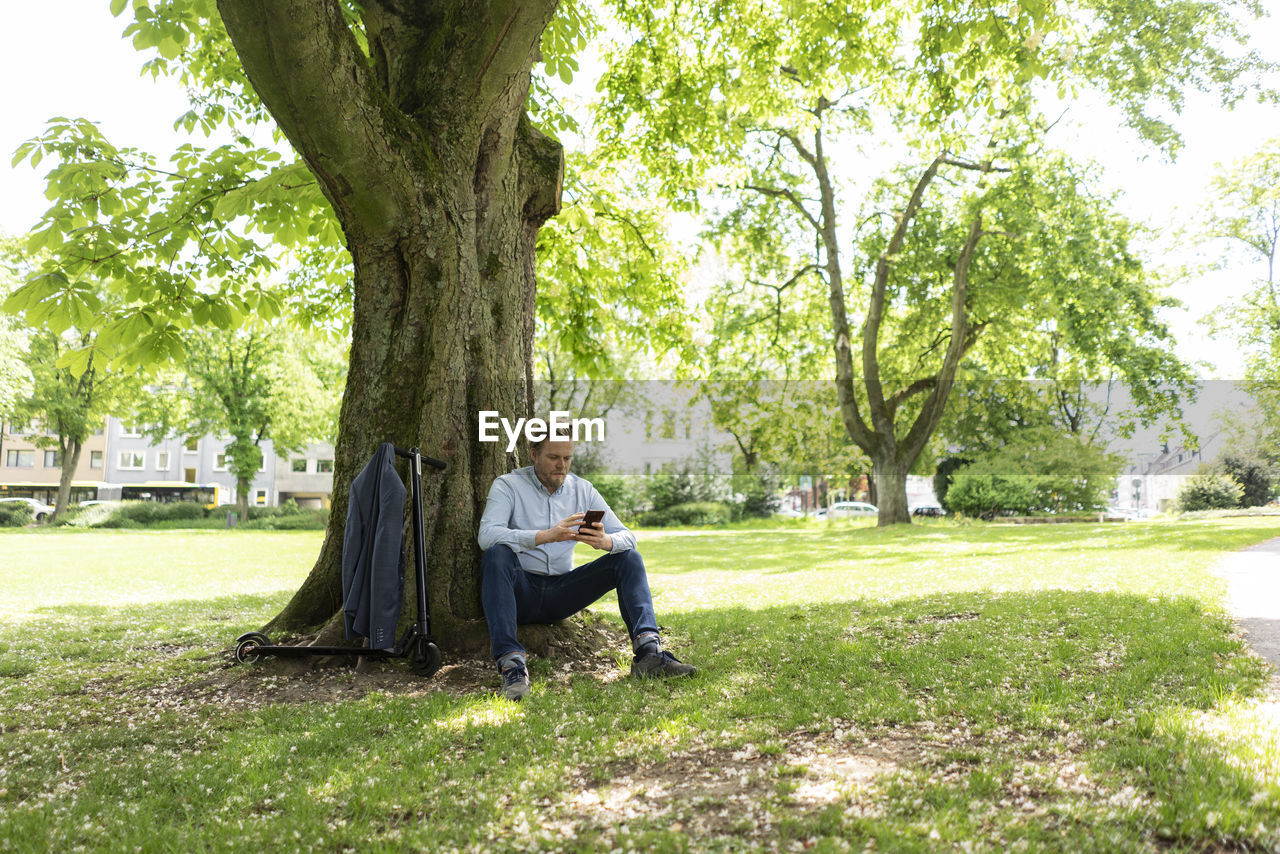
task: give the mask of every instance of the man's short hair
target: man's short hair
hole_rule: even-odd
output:
[[[542,439],[534,441],[532,439],[529,443],[530,450],[540,452],[547,441],[573,441],[570,437],[562,434],[562,438],[558,438],[553,436],[548,436]]]

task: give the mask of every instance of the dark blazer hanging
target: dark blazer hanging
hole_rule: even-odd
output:
[[[389,649],[395,646],[395,634],[403,600],[405,562],[403,544],[404,508],[407,490],[394,469],[395,452],[393,444],[383,443],[351,485],[343,548],[342,575],[344,602],[344,626],[347,639],[366,635],[371,649]]]

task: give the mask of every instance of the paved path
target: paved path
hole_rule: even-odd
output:
[[[1227,555],[1218,568],[1218,574],[1227,581],[1228,587],[1226,602],[1228,608],[1240,625],[1249,644],[1258,654],[1278,669],[1271,679],[1272,696],[1280,696],[1280,537],[1243,550]]]

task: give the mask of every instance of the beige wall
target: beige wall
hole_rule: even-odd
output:
[[[32,439],[37,438],[19,427],[20,432],[16,436],[12,431],[13,425],[6,422],[3,426],[3,435],[0,439],[0,484],[58,484],[61,473],[61,466],[45,466],[45,449],[36,447]],[[73,481],[101,481],[105,478],[106,448],[105,422],[103,433],[90,436],[86,442],[77,468],[73,476]],[[9,466],[11,452],[31,451],[31,466]],[[96,469],[90,466],[93,451],[100,452],[99,465]]]

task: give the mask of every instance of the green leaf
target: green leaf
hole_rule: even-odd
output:
[[[124,10],[128,3],[128,0],[111,0],[110,9],[111,15],[114,17],[118,17]]]
[[[55,367],[60,370],[65,370],[77,378],[83,375],[88,368],[94,352],[94,347],[90,346],[65,352],[56,359]]]

